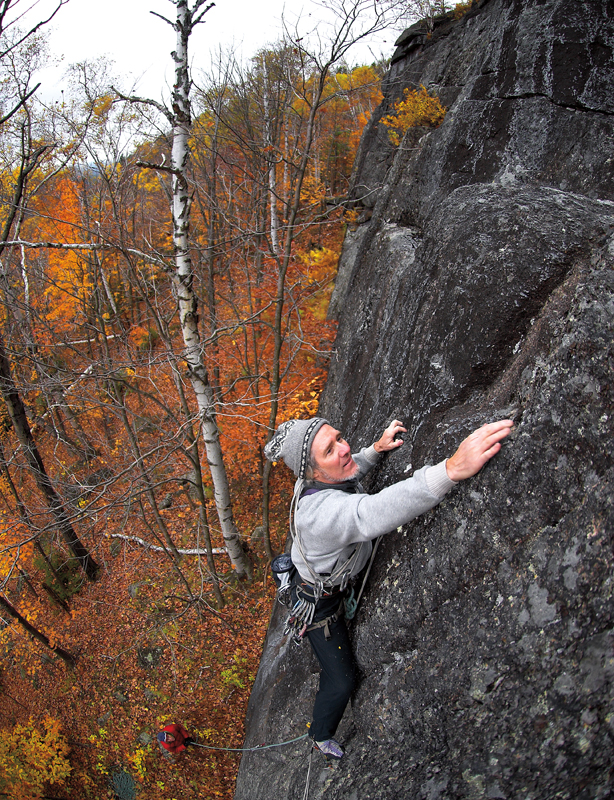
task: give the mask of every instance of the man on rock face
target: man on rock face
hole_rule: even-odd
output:
[[[464,440],[452,457],[435,466],[425,466],[410,477],[371,495],[365,494],[358,481],[376,464],[380,454],[400,447],[404,441],[394,437],[407,431],[401,422],[395,419],[374,444],[354,455],[341,434],[324,419],[318,417],[307,420],[290,420],[281,424],[264,451],[270,461],[284,460],[297,476],[293,498],[292,545],[291,556],[298,573],[293,581],[291,621],[309,640],[321,667],[320,683],[314,704],[310,735],[318,749],[331,758],[340,759],[344,751],[333,737],[354,687],[356,669],[343,614],[343,598],[347,584],[365,567],[371,553],[371,540],[394,530],[434,507],[457,482],[473,476],[501,449],[501,441],[511,432],[512,420],[502,420],[484,425]]]

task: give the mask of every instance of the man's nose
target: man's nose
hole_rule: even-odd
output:
[[[347,441],[343,439],[339,441],[339,451],[341,456],[343,456],[347,455],[350,451],[350,447]]]

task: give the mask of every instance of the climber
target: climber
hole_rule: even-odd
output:
[[[378,441],[354,455],[340,433],[324,419],[318,417],[307,420],[292,419],[281,424],[265,448],[265,457],[274,462],[281,458],[297,477],[290,513],[290,528],[293,540],[291,554],[296,571],[291,592],[293,605],[290,620],[301,636],[307,636],[321,667],[320,682],[314,705],[310,734],[315,746],[328,757],[339,760],[344,754],[341,745],[333,738],[355,684],[356,668],[343,613],[343,598],[347,584],[367,565],[373,539],[394,530],[437,505],[455,484],[476,474],[501,448],[501,441],[510,433],[513,422],[507,419],[484,425],[464,440],[452,457],[435,466],[425,466],[410,477],[371,495],[364,493],[359,481],[376,464],[380,454],[394,450],[404,443],[395,437],[407,431],[400,421],[392,420]]]
[[[161,750],[176,755],[184,751],[189,745],[194,743],[184,726],[180,723],[173,723],[164,727],[157,735],[157,739]]]

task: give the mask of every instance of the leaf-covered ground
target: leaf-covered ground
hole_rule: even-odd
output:
[[[257,668],[272,601],[273,585],[265,570],[257,570],[252,584],[228,584],[225,594],[227,605],[219,612],[205,605],[189,606],[176,594],[177,586],[163,558],[128,545],[108,561],[110,567],[100,581],[85,586],[72,598],[70,615],[59,609],[54,612],[64,625],[61,645],[78,656],[74,672],[66,666],[14,630],[7,646],[5,664],[23,650],[20,667],[3,675],[2,716],[8,726],[47,714],[60,722],[70,747],[71,777],[66,787],[51,786],[49,796],[65,798],[137,797],[141,800],[178,800],[182,798],[231,798],[240,754],[220,749],[190,748],[174,761],[162,756],[155,734],[169,722],[182,722],[199,743],[216,748],[241,748],[247,699]],[[196,557],[186,557],[186,571],[197,570]],[[228,568],[220,555],[220,569]]]

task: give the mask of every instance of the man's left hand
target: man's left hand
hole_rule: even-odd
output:
[[[403,439],[394,440],[396,435],[407,432],[407,430],[399,420],[393,420],[385,430],[380,439],[373,445],[377,453],[387,452],[400,447],[403,443]]]
[[[447,474],[451,480],[456,481],[464,480],[476,474],[501,448],[501,440],[509,435],[513,426],[513,421],[508,419],[484,425],[473,433],[463,441],[454,455],[446,461]]]

